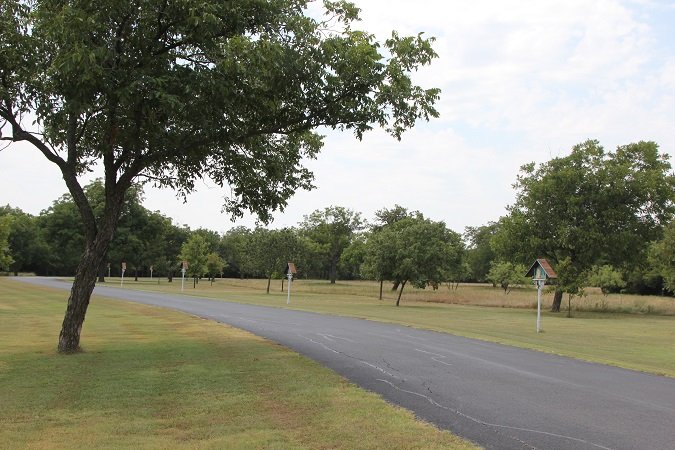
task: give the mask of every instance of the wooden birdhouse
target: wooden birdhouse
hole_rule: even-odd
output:
[[[526,276],[532,278],[534,282],[543,281],[544,283],[548,280],[557,278],[557,273],[553,269],[550,264],[546,259],[537,259],[528,271]]]

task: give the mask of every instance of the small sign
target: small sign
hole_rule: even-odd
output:
[[[149,269],[152,273],[152,270],[153,272],[154,266],[151,265]]]
[[[122,269],[124,272],[127,268],[126,262],[122,262]]]
[[[187,270],[188,268],[188,262],[186,261],[182,261],[182,268],[183,270]]]

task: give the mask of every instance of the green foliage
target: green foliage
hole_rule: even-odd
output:
[[[0,270],[7,270],[14,261],[11,255],[8,241],[10,234],[12,222],[12,218],[8,216],[3,216],[5,217],[0,217]]]
[[[0,217],[6,216],[10,218],[11,224],[8,240],[10,252],[14,261],[9,267],[10,270],[16,273],[20,271],[37,272],[43,271],[48,265],[49,256],[50,251],[44,240],[37,223],[37,218],[24,212],[17,208],[12,208],[8,205],[0,208]]]
[[[664,231],[663,238],[653,243],[650,249],[649,265],[663,278],[664,286],[670,291],[675,293],[675,219],[668,224]]]
[[[349,246],[343,251],[338,264],[338,272],[341,279],[359,279],[362,273],[361,269],[365,259],[366,251],[367,234],[361,233],[355,235]]]
[[[302,244],[295,229],[289,228],[270,230],[260,227],[247,234],[242,248],[243,254],[243,261],[242,266],[246,272],[259,276],[261,275],[268,279],[267,293],[269,293],[269,283],[274,273],[283,273],[288,263],[296,260],[301,251]]]
[[[496,234],[498,227],[497,223],[492,222],[487,225],[476,227],[466,227],[464,236],[468,244],[466,255],[466,261],[471,279],[478,282],[483,282],[487,281],[487,275],[490,270],[491,264],[495,258],[495,254],[492,245],[492,237]]]
[[[188,275],[196,278],[201,277],[207,270],[208,246],[204,237],[198,234],[194,234],[181,246],[180,260],[188,262]]]
[[[156,267],[156,271],[166,272],[173,269],[182,244],[187,238],[188,230],[175,227],[170,219],[156,212],[152,212],[142,206],[142,190],[138,185],[129,190],[121,210],[116,235],[111,243],[105,263],[110,262],[113,269],[112,274],[116,274],[122,261],[127,262],[128,269],[137,272],[146,272],[151,264]],[[41,213],[34,221],[34,229],[27,225],[17,248],[24,248],[22,260],[31,260],[26,266],[41,274],[71,275],[75,272],[78,262],[85,247],[85,232],[77,206],[70,195],[66,194],[54,202],[51,207]],[[85,187],[85,192],[96,216],[103,216],[105,207],[105,189],[102,180],[94,180]]]
[[[591,286],[599,287],[605,296],[613,292],[617,292],[624,288],[627,284],[623,277],[622,273],[609,265],[603,265],[601,266],[594,266],[591,270],[587,278],[587,283]]]
[[[224,268],[226,263],[222,259],[216,252],[212,252],[207,255],[206,266],[207,271],[212,279],[214,278],[216,274],[220,273]]]
[[[581,297],[585,296],[584,285],[586,282],[586,273],[582,272],[577,264],[576,266],[570,257],[566,257],[559,262],[556,268],[558,276],[556,283],[556,291],[568,293],[568,317],[571,317],[571,302],[574,297]]]
[[[437,285],[448,279],[449,274],[461,267],[463,246],[460,235],[446,228],[444,222],[434,222],[419,216],[404,218],[384,227],[375,233],[368,239],[364,271],[378,280],[390,280],[402,286],[396,304],[399,305],[403,289],[408,282],[419,288],[423,288],[430,284]]]
[[[434,106],[440,91],[414,85],[409,74],[438,56],[423,36],[403,37],[395,33],[381,44],[369,33],[351,28],[358,19],[358,9],[347,2],[325,2],[326,19],[309,17],[306,0],[237,1],[199,0],[168,2],[161,0],[74,2],[4,0],[0,14],[0,117],[12,134],[2,140],[27,141],[59,168],[82,220],[86,248],[78,265],[59,344],[61,351],[75,352],[95,278],[114,236],[127,191],[138,181],[172,188],[185,195],[195,189],[195,181],[207,177],[220,186],[229,186],[232,195],[225,199],[225,209],[238,218],[248,209],[268,223],[274,210],[284,210],[288,199],[299,189],[311,189],[314,175],[302,163],[318,155],[323,138],[315,130],[320,127],[353,131],[358,139],[375,126],[398,138],[418,120],[438,116]],[[97,164],[104,169],[104,204],[99,217],[77,178]]]
[[[237,276],[243,276],[246,271],[246,246],[251,230],[243,226],[239,226],[229,230],[222,236],[220,244],[220,253],[224,258],[227,265]]]
[[[671,219],[675,211],[675,180],[667,155],[659,154],[658,147],[654,142],[641,142],[618,147],[615,152],[606,153],[597,141],[590,140],[574,147],[570,155],[553,159],[537,168],[533,163],[524,165],[515,185],[517,195],[515,204],[509,207],[509,215],[500,220],[497,232],[492,241],[495,252],[499,258],[527,264],[537,257],[545,257],[554,263],[561,263],[566,257],[574,268],[568,272],[581,276],[595,264],[611,264],[615,266],[637,266],[644,260],[647,243],[660,235],[663,225]],[[578,282],[562,283],[572,289]]]
[[[503,289],[505,294],[508,294],[514,286],[521,286],[530,283],[530,281],[525,275],[527,269],[524,265],[507,262],[493,261],[490,265],[490,269],[486,276],[487,281],[499,286]]]
[[[31,110],[53,148],[39,146],[48,158],[58,164],[73,183],[71,170],[82,171],[101,159],[107,172],[116,172],[125,184],[140,175],[151,176],[158,184],[190,192],[195,180],[207,175],[220,185],[230,184],[234,193],[225,205],[237,217],[248,208],[267,221],[271,210],[285,207],[287,198],[300,188],[311,188],[312,174],[301,165],[302,159],[315,157],[323,139],[311,130],[319,126],[353,131],[358,138],[375,126],[386,130],[397,139],[418,120],[438,116],[434,106],[440,90],[422,88],[412,83],[409,74],[437,57],[429,40],[420,35],[408,37],[394,33],[381,44],[368,32],[352,29],[358,18],[358,9],[346,2],[325,3],[327,19],[315,19],[305,14],[306,1],[270,0],[262,7],[256,2],[189,1],[168,3],[152,0],[133,3],[110,0],[95,3],[23,2],[8,0],[2,4],[2,48],[9,49],[0,60],[3,76],[0,115],[14,126],[14,140],[38,141],[24,134],[18,115]],[[70,148],[72,158],[61,159],[61,149]]]
[[[343,252],[350,244],[356,233],[365,226],[360,214],[344,207],[330,206],[322,210],[317,210],[304,217],[301,227],[304,236],[312,242],[313,246],[311,250],[322,258],[322,263],[328,270],[331,283],[335,283],[337,276],[337,265]]]

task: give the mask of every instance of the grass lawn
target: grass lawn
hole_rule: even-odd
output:
[[[395,295],[385,288],[385,300],[377,300],[378,284],[371,282],[339,282],[335,286],[323,281],[298,280],[293,283],[290,308],[397,323],[543,351],[667,376],[675,377],[675,317],[668,312],[675,311],[675,299],[671,298],[618,295],[606,299],[601,294],[592,292],[587,298],[573,300],[572,318],[566,318],[567,312],[555,313],[548,312],[552,294],[545,299],[542,322],[544,333],[535,333],[536,310],[532,308],[536,301],[536,289],[518,289],[507,295],[501,290],[485,286],[461,286],[455,293],[442,286],[439,291],[417,290],[404,291],[400,307],[394,307]],[[245,280],[217,279],[213,285],[203,279],[194,290],[192,281],[186,280],[184,294],[201,296],[232,301],[279,307],[286,307],[286,293],[280,292],[280,280],[273,281],[273,290],[269,295],[265,294],[266,280]],[[165,279],[151,281],[146,279],[138,282],[126,279],[123,287],[181,294],[180,278],[169,284]],[[663,315],[638,313],[628,314],[611,311],[623,311],[619,305],[631,305],[632,311],[659,311]],[[119,279],[109,279],[105,286],[119,286]],[[573,309],[576,302],[582,310]]]
[[[411,413],[388,404],[372,393],[364,392],[327,369],[295,353],[243,331],[176,312],[96,297],[90,306],[83,333],[84,353],[65,356],[54,351],[68,294],[0,278],[0,448],[188,448],[269,449],[417,449],[475,448],[470,444],[413,418]]]

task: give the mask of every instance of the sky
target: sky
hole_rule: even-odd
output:
[[[377,210],[399,204],[445,224],[459,233],[467,226],[478,226],[499,219],[516,197],[512,187],[521,165],[567,155],[573,146],[588,139],[598,139],[608,152],[621,145],[642,140],[658,142],[662,152],[675,155],[675,1],[629,0],[496,0],[356,0],[363,20],[353,28],[365,29],[384,41],[394,29],[404,36],[420,33],[437,38],[433,47],[440,57],[412,77],[417,84],[443,90],[437,107],[441,118],[420,122],[399,141],[376,129],[359,141],[348,133],[326,132],[325,145],[317,159],[305,163],[314,172],[316,189],[296,193],[283,213],[276,213],[272,228],[297,225],[310,212],[332,205],[350,208],[370,220]],[[67,191],[58,169],[27,144],[15,144],[0,152],[0,205],[9,204],[36,215]],[[229,190],[201,180],[185,204],[171,191],[146,187],[144,205],[194,229],[202,227],[222,233],[237,225],[255,226],[255,217],[247,216],[234,223],[220,208]]]

